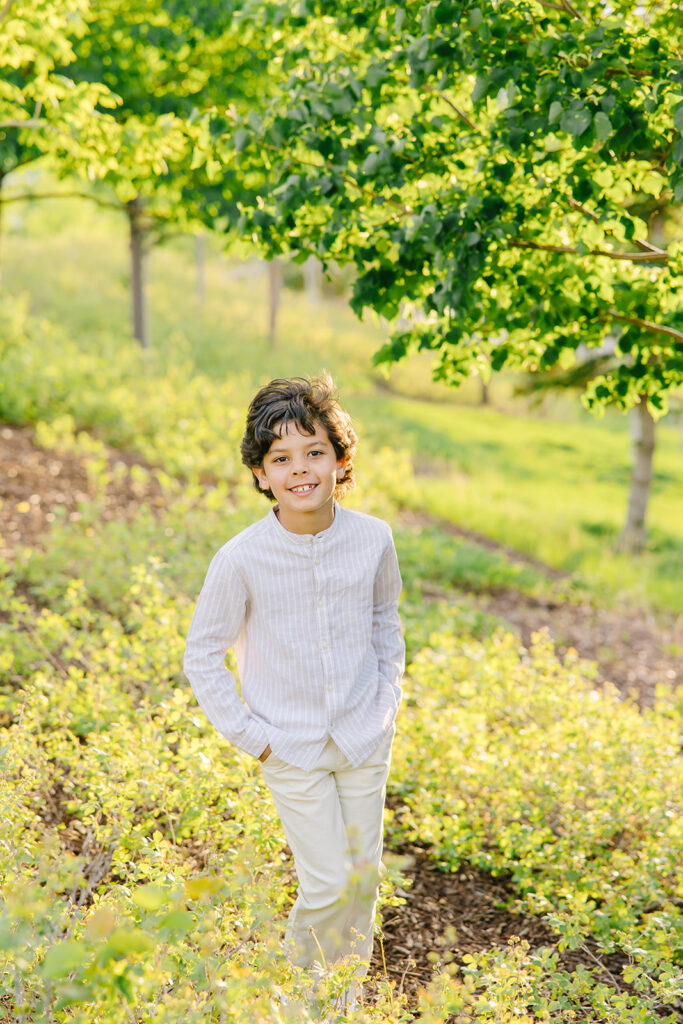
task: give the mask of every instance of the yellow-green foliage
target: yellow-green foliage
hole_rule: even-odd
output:
[[[278,943],[292,881],[279,824],[254,761],[225,745],[194,705],[179,667],[192,601],[176,589],[167,567],[154,558],[133,570],[117,616],[94,607],[82,580],[71,581],[56,609],[33,613],[5,576],[1,611],[12,627],[5,637],[22,662],[23,684],[5,663],[1,797],[5,831],[0,846],[0,864],[5,902],[0,921],[0,992],[27,1020],[128,1021],[307,1019],[303,978],[285,964]],[[676,802],[682,779],[675,743],[677,720],[670,703],[642,716],[610,690],[596,692],[586,668],[575,660],[563,666],[542,638],[527,657],[508,634],[477,642],[443,633],[411,661],[391,783],[400,805],[388,821],[390,839],[426,841],[446,869],[465,861],[511,875],[522,905],[547,916],[564,946],[581,945],[591,935],[603,950],[628,950],[635,995],[595,983],[590,971],[567,972],[550,951],[531,953],[523,944],[473,958],[460,976],[437,964],[434,984],[424,992],[418,1019],[425,1024],[457,1011],[456,1020],[567,1020],[588,1005],[592,1021],[656,1021],[655,1008],[671,1003],[676,984],[674,962],[680,918],[676,902],[681,836]],[[401,1001],[386,988],[368,1019],[388,1022],[406,1019]],[[324,1000],[343,984],[344,976],[331,971],[318,995]],[[288,1016],[271,997],[281,990],[295,999]]]
[[[392,815],[392,835],[426,843],[446,869],[455,870],[462,861],[509,875],[519,895],[519,907],[544,915],[560,936],[559,948],[581,946],[590,934],[604,952],[625,951],[632,960],[627,979],[651,988],[652,1004],[672,1002],[681,989],[680,960],[683,936],[681,858],[683,851],[683,765],[679,757],[680,713],[670,695],[662,691],[657,709],[640,712],[610,687],[595,688],[591,667],[573,656],[560,663],[546,637],[538,635],[530,652],[521,651],[513,635],[500,633],[484,642],[437,634],[411,663],[407,705],[394,751],[394,788],[404,801]]]
[[[82,449],[85,442],[76,431],[90,428],[106,443],[139,452],[151,463],[160,465],[169,473],[195,480],[208,474],[221,478],[235,478],[239,464],[238,445],[242,430],[244,380],[233,377],[217,382],[202,374],[194,374],[190,364],[169,365],[164,372],[131,343],[116,344],[114,337],[103,338],[100,349],[89,351],[72,340],[63,330],[28,317],[22,303],[0,303],[0,319],[2,366],[0,373],[0,417],[13,423],[36,423],[42,444]]]
[[[277,819],[255,762],[225,745],[195,706],[179,666],[192,607],[210,556],[227,538],[266,510],[236,456],[246,395],[239,379],[217,380],[179,364],[167,367],[103,336],[100,349],[77,346],[64,333],[27,318],[20,305],[6,303],[0,343],[0,417],[36,424],[41,444],[73,447],[85,456],[95,496],[76,525],[59,517],[39,550],[19,552],[13,565],[0,563],[0,1018],[14,1024],[204,1022],[300,1021],[312,1018],[345,983],[344,971],[329,971],[312,1003],[302,975],[288,967],[278,945],[294,881]],[[542,574],[438,533],[396,526],[406,588],[402,607],[411,659],[395,752],[388,840],[423,842],[447,871],[465,861],[510,877],[520,908],[543,915],[562,947],[626,953],[629,963],[610,986],[598,969],[563,967],[557,950],[532,950],[520,942],[469,958],[460,973],[436,955],[434,981],[421,993],[417,1022],[531,1021],[659,1024],[675,1020],[675,999],[680,998],[681,916],[680,717],[670,697],[642,714],[610,688],[596,689],[591,669],[571,656],[563,665],[543,637],[527,654],[509,634],[487,635],[491,623],[451,588],[511,587],[534,593],[549,586]],[[353,505],[395,520],[398,505],[425,507],[428,483],[413,474],[414,454],[388,443],[361,447]],[[101,522],[99,501],[111,477],[104,441],[138,450],[157,466],[167,506],[160,517],[143,507],[132,522]],[[402,999],[381,984],[377,1004],[355,1018],[395,1024],[410,1019]],[[26,587],[39,609],[19,595]]]

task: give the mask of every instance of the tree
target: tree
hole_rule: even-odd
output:
[[[110,159],[118,144],[116,124],[108,112],[116,103],[116,98],[99,82],[76,84],[66,71],[75,58],[74,43],[86,30],[84,16],[88,8],[88,0],[7,0],[0,9],[0,238],[2,233],[3,183],[10,173],[48,155],[60,160],[67,157],[83,172],[95,176]]]
[[[74,73],[81,82],[102,82],[120,99],[115,115],[121,131],[121,141],[114,163],[100,176],[128,218],[131,255],[131,290],[134,333],[144,347],[149,344],[148,317],[145,298],[146,261],[150,247],[172,231],[182,230],[198,222],[212,226],[226,212],[214,200],[212,185],[221,167],[209,163],[191,164],[197,133],[217,131],[212,119],[199,123],[201,112],[215,104],[248,104],[258,91],[257,78],[262,62],[249,42],[257,37],[256,29],[242,25],[240,4],[230,3],[218,5],[201,0],[189,7],[180,0],[101,0],[88,15],[88,31],[79,42]],[[225,118],[219,118],[221,132],[226,128]]]
[[[454,385],[475,369],[484,375],[509,366],[533,371],[572,364],[579,344],[597,348],[608,334],[619,338],[612,366],[589,382],[583,400],[596,411],[611,402],[624,410],[642,403],[658,416],[666,410],[668,393],[683,381],[683,240],[655,244],[648,235],[648,220],[683,196],[683,4],[588,0],[577,10],[569,0],[438,0],[428,3],[343,0],[333,8],[318,2],[275,8],[271,70],[281,87],[265,118],[238,119],[217,150],[227,167],[264,168],[269,184],[253,205],[243,207],[243,230],[256,233],[271,254],[285,250],[356,265],[353,309],[371,308],[391,320],[408,301],[428,316],[394,333],[376,360],[390,363],[419,348],[435,352],[435,375]]]

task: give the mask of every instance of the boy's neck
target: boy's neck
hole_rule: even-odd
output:
[[[335,507],[334,498],[330,503],[321,508],[310,512],[292,513],[291,510],[283,509],[279,505],[274,507],[274,512],[282,526],[289,532],[302,535],[309,534],[315,535],[327,529],[332,525],[335,515]]]

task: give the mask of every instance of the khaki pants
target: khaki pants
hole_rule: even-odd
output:
[[[393,726],[375,752],[356,768],[348,761],[333,741],[329,740],[316,766],[310,772],[294,767],[272,754],[262,765],[263,777],[270,790],[292,853],[299,884],[298,894],[289,916],[286,934],[286,949],[293,963],[303,967],[312,966],[316,961],[329,964],[352,952],[369,961],[372,952],[373,930],[383,842],[383,811],[394,730]]]

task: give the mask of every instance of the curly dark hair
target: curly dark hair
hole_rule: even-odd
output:
[[[324,371],[319,377],[310,378],[300,377],[273,380],[258,391],[248,408],[245,432],[240,445],[243,464],[248,467],[260,466],[274,439],[280,437],[282,428],[293,422],[303,433],[314,434],[318,422],[326,430],[338,460],[345,458],[343,477],[338,481],[335,490],[335,498],[342,498],[355,484],[352,460],[358,440],[348,413],[339,404],[333,379]],[[262,489],[254,475],[254,485],[258,491],[274,501],[274,495],[270,489]]]

